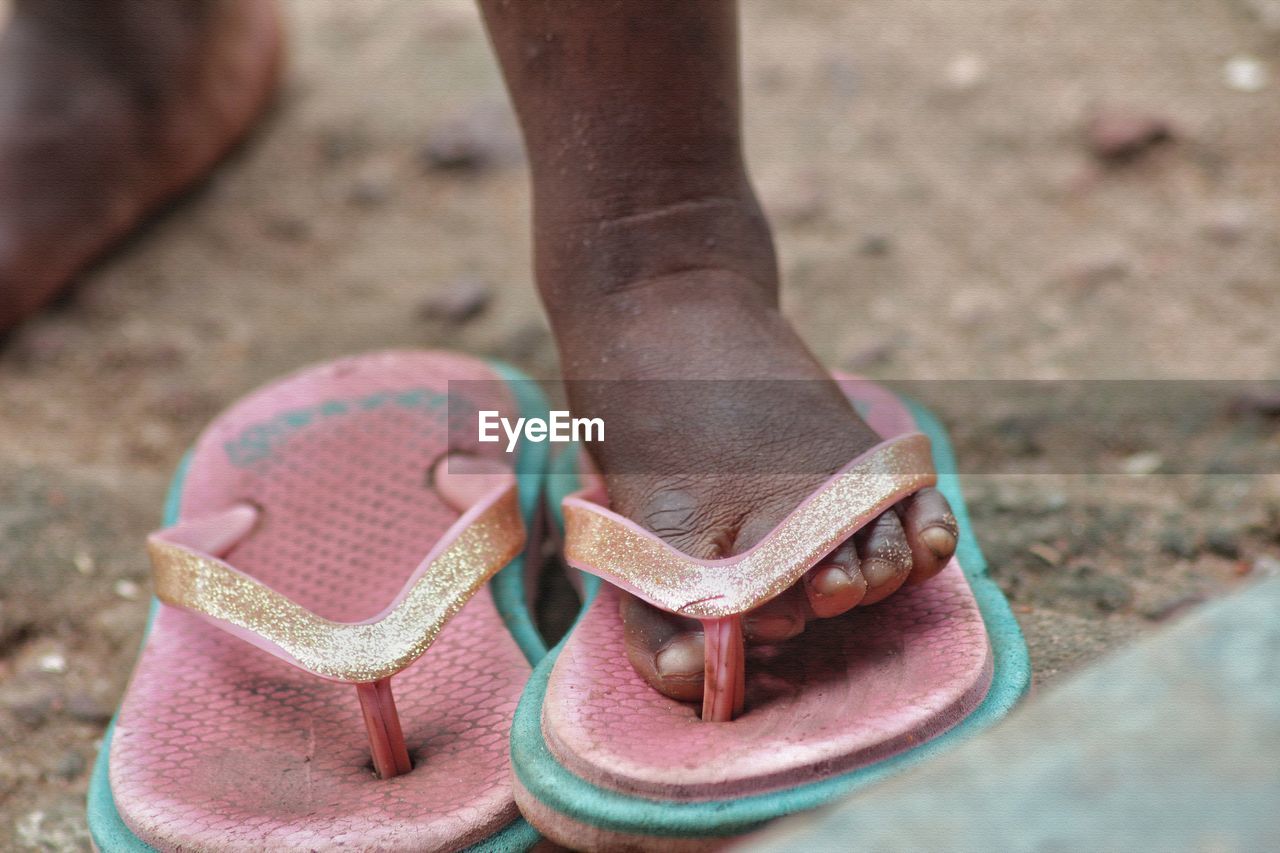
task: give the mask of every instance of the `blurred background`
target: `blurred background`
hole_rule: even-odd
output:
[[[814,350],[830,365],[886,379],[1270,379],[1280,360],[1280,0],[743,0],[745,87],[750,163],[778,236],[789,310]],[[88,850],[82,803],[95,745],[123,690],[145,621],[150,590],[142,537],[158,523],[165,485],[182,452],[217,411],[263,381],[315,361],[377,347],[448,347],[508,360],[537,377],[554,380],[557,358],[530,282],[527,190],[520,141],[477,15],[469,0],[290,0],[290,69],[276,109],[248,143],[209,180],[85,278],[70,296],[0,344],[0,849]],[[975,405],[971,396],[941,394],[936,403],[964,458],[983,462],[964,477],[980,541],[1028,636],[1038,684],[1044,685],[1252,576],[1280,571],[1280,477],[1249,455],[1275,449],[1280,397],[1263,393],[1204,403],[1194,430],[1238,445],[1232,465],[1211,477],[1169,473],[1187,449],[1157,430],[1111,448],[1095,474],[1039,463],[1077,455],[1069,431],[1043,432],[1044,412]]]

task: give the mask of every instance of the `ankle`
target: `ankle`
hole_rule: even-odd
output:
[[[745,185],[727,194],[685,196],[632,206],[611,201],[576,200],[569,204],[538,200],[535,218],[536,268],[539,289],[554,325],[567,316],[635,309],[639,293],[674,287],[681,299],[718,294],[777,307],[778,274],[771,232],[753,192]]]

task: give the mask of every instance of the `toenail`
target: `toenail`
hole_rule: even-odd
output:
[[[788,637],[793,634],[798,626],[798,620],[785,616],[764,616],[762,617],[751,617],[747,619],[746,627],[749,634],[755,637],[773,638],[780,637]]]
[[[886,583],[893,579],[898,572],[897,568],[892,564],[882,559],[872,558],[863,561],[861,568],[869,587],[876,587]]]
[[[923,542],[937,558],[948,558],[954,553],[957,539],[954,533],[942,526],[936,525],[927,528],[921,532],[920,537]]]
[[[704,667],[701,647],[693,648],[694,644],[677,639],[671,641],[657,652],[654,659],[655,671],[659,677],[691,677],[701,673]]]
[[[833,565],[814,573],[811,580],[811,586],[814,592],[821,596],[837,596],[848,590],[853,584],[851,576],[841,566]]]

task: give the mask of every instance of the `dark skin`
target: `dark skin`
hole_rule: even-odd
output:
[[[533,183],[536,279],[557,341],[572,408],[623,428],[625,437],[591,446],[614,507],[692,556],[710,558],[739,554],[759,541],[829,475],[878,441],[779,312],[779,279],[771,236],[748,177],[742,153],[735,0],[614,0],[479,0],[525,136]],[[904,501],[844,544],[787,593],[746,618],[748,641],[772,644],[799,635],[808,621],[880,601],[908,582],[920,582],[939,572],[955,550],[955,522],[942,495],[930,488]],[[631,663],[659,691],[693,701],[702,693],[702,636],[697,623],[670,616],[626,595],[622,606]],[[709,400],[668,381],[619,385],[586,380],[793,379],[797,382],[726,383],[737,400]],[[651,428],[626,430],[641,412]]]
[[[17,0],[0,37],[0,334],[45,304],[93,260],[125,236],[166,201],[205,175],[265,109],[278,76],[280,41],[275,5],[255,0]]]
[[[831,473],[878,441],[779,312],[779,280],[772,239],[747,174],[741,144],[736,6],[733,0],[479,0],[524,133],[533,182],[536,278],[555,334],[574,413],[605,418],[612,440],[592,448],[615,508],[697,558],[735,555],[755,544]],[[274,3],[264,0],[19,0],[0,42],[0,333],[49,300],[81,269],[159,205],[205,173],[264,109],[278,70],[279,41]],[[942,496],[930,488],[904,501],[835,550],[792,589],[745,619],[748,642],[774,643],[799,635],[811,619],[835,616],[937,574],[955,549],[955,522]],[[623,597],[629,657],[642,676],[667,695],[695,701],[702,693],[702,636],[697,625]],[[616,384],[586,380],[762,379],[769,382],[720,384],[715,394],[691,394],[687,382]]]

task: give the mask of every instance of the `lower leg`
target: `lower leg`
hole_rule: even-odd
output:
[[[481,5],[523,128],[533,178],[536,278],[556,324],[588,321],[553,310],[562,301],[593,304],[601,297],[668,275],[702,269],[735,273],[764,304],[777,306],[777,278],[771,238],[745,171],[740,134],[735,0],[662,0],[622,4],[582,0],[534,3],[481,0]]]

